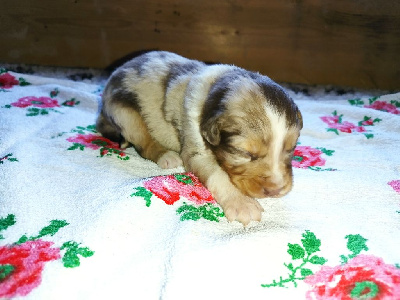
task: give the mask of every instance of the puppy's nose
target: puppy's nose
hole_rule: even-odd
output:
[[[264,194],[267,196],[275,196],[279,194],[282,190],[284,188],[272,189],[268,189],[264,188]]]

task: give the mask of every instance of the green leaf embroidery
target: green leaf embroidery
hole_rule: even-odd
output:
[[[19,85],[22,86],[27,86],[32,84],[28,82],[23,78],[19,78]]]
[[[396,100],[391,100],[390,103],[395,106],[397,107],[395,108],[400,108],[400,101]]]
[[[367,240],[365,238],[358,234],[354,235],[348,235],[345,237],[348,241],[347,242],[347,249],[352,253],[347,256],[343,255],[339,256],[341,257],[341,263],[344,264],[348,262],[351,259],[355,257],[360,254],[363,250],[367,251],[369,250],[366,244]]]
[[[73,143],[73,145],[66,150],[73,150],[80,149],[82,152],[85,148],[85,146],[81,144],[77,143]]]
[[[97,133],[96,128],[96,126],[94,125],[89,125],[85,127],[81,126],[78,126],[74,129],[71,130],[71,133],[77,132],[75,133],[85,134],[86,132]]]
[[[193,182],[190,176],[183,174],[175,174],[174,176],[178,181],[186,184],[193,185]]]
[[[48,235],[52,236],[57,233],[60,229],[70,224],[65,221],[66,220],[51,220],[49,225],[41,229],[38,235],[36,236],[28,237],[24,235],[20,238],[16,244],[21,244],[30,241],[36,240],[43,237]]]
[[[379,292],[379,288],[375,282],[371,281],[365,281],[361,282],[356,282],[354,288],[351,290],[350,295],[352,299],[373,299],[377,296]]]
[[[300,156],[293,156],[292,160],[298,161],[299,162],[303,161],[304,158]]]
[[[60,250],[62,250],[66,249],[66,251],[62,259],[64,266],[64,267],[71,268],[78,267],[80,264],[80,260],[79,255],[86,258],[92,256],[95,252],[86,247],[79,247],[79,245],[81,245],[76,242],[72,241],[68,241],[63,244],[60,248]]]
[[[2,218],[0,218],[0,232],[7,229],[9,227],[15,224],[16,223],[15,216],[16,215],[10,214],[6,216],[8,217]],[[4,239],[4,238],[0,233],[0,239]]]
[[[35,116],[39,115],[40,111],[38,108],[29,108],[27,111],[29,112],[25,115],[28,116]]]
[[[348,100],[351,105],[361,106],[365,104],[364,103],[360,98],[355,98],[357,99],[352,99]]]
[[[314,256],[310,258],[310,263],[312,264],[319,265],[323,265],[328,261],[325,258],[317,256],[316,254],[315,256]]]
[[[321,147],[319,147],[315,148],[320,150],[320,151],[328,156],[332,156],[335,151],[336,150],[329,150],[325,148]]]
[[[301,241],[306,251],[309,255],[314,253],[320,251],[319,247],[321,246],[321,242],[320,240],[316,238],[315,234],[307,230],[303,235],[303,239]]]
[[[6,279],[7,278],[11,276],[15,269],[15,267],[13,265],[9,264],[3,264],[5,265],[0,264],[0,283]]]
[[[303,268],[300,270],[301,276],[305,278],[306,277],[313,274],[313,273],[310,269],[304,268]]]
[[[380,96],[375,96],[377,97],[372,97],[368,99],[369,101],[369,105],[373,104],[376,100],[380,98]]]
[[[102,140],[94,140],[90,143],[97,145],[98,146],[106,146],[107,144],[107,142]]]
[[[143,197],[146,202],[146,206],[149,207],[151,204],[151,198],[153,194],[150,191],[143,187],[135,187],[136,190],[138,190],[134,193],[130,195],[131,197],[136,196]]]
[[[53,236],[55,234],[62,228],[70,224],[64,220],[52,220],[50,223],[50,225],[45,227],[40,231],[38,237],[36,238],[40,238],[47,235]]]
[[[287,252],[287,253],[292,256],[292,259],[295,260],[304,258],[305,254],[305,251],[300,245],[296,244],[290,244],[289,242],[288,247],[289,248]]]
[[[328,133],[329,132],[333,132],[338,135],[339,135],[339,133],[338,129],[332,128],[327,128]]]
[[[180,220],[183,221],[188,220],[192,220],[196,221],[200,219],[201,218],[211,221],[219,222],[219,218],[223,217],[225,215],[224,214],[219,207],[217,207],[210,203],[205,204],[201,206],[197,207],[193,205],[188,205],[185,201],[182,206],[178,208],[176,212],[180,215]]]

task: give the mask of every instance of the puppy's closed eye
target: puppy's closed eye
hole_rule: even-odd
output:
[[[289,154],[292,154],[295,150],[296,146],[294,146],[294,147],[290,149],[286,149],[285,152]]]
[[[258,155],[250,152],[246,152],[246,154],[249,158],[250,156],[251,161],[255,161],[259,159],[261,157]]]

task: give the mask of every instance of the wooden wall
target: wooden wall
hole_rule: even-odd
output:
[[[266,74],[278,81],[312,84],[333,84],[367,88],[400,89],[400,1],[396,0],[220,0],[33,0],[0,0],[0,62],[63,66],[104,68],[117,59],[132,52],[145,49],[160,49],[173,51],[188,57],[209,61],[231,63]]]

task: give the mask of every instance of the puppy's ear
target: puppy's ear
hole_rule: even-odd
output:
[[[211,118],[210,118],[205,122],[201,124],[201,134],[204,139],[210,144],[214,146],[217,146],[220,142],[221,138],[220,133],[220,127],[219,118],[217,117],[213,117]]]
[[[299,109],[297,107],[297,116],[298,122],[300,126],[300,129],[304,128],[303,127],[303,120],[302,115]]]

